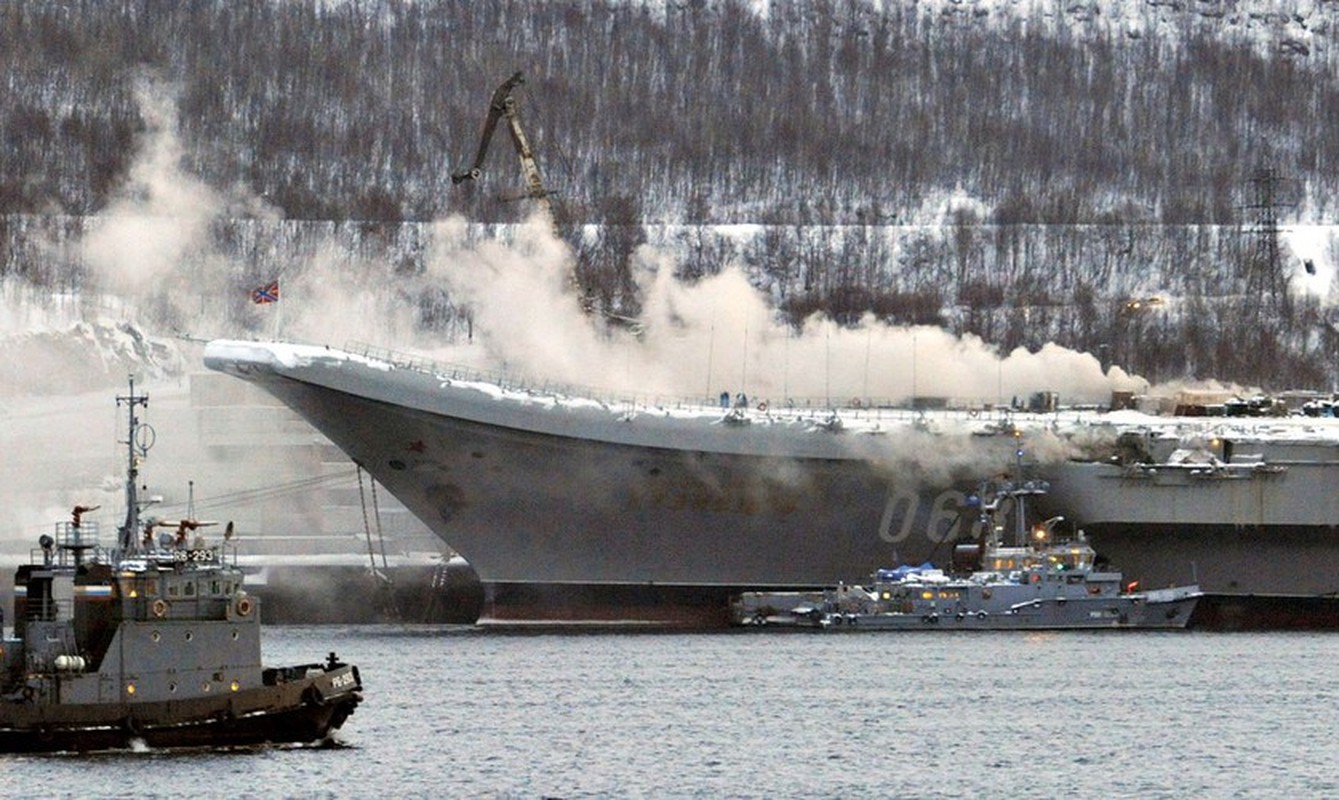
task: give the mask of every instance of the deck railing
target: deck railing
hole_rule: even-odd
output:
[[[525,392],[533,395],[592,400],[615,409],[719,410],[724,413],[738,406],[735,395],[723,406],[721,396],[653,394],[622,391],[533,377],[519,372],[501,371],[435,361],[421,356],[351,340],[344,348],[347,352],[403,368],[454,380],[488,383],[509,391]],[[930,410],[936,415],[967,419],[998,420],[1006,424],[1013,419],[1014,409],[983,404],[971,405],[952,401],[938,402],[932,408],[915,408],[888,398],[854,397],[839,401],[822,398],[795,397],[779,399],[755,396],[745,405],[748,410],[780,417],[810,417],[837,413],[842,419],[896,422],[912,424],[924,419]]]

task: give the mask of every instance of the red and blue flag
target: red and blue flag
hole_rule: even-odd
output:
[[[279,301],[279,284],[277,280],[252,290],[251,295],[253,303],[259,304],[274,303]]]

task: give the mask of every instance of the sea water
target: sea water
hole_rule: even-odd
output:
[[[180,753],[146,750],[90,755],[0,756],[0,796],[46,798],[544,798],[1339,797],[1339,636],[1330,634],[1104,633],[863,633],[742,631],[681,634],[599,630],[368,626],[364,627],[268,627],[263,636],[267,664],[321,661],[331,649],[361,669],[366,700],[340,731],[336,748],[270,747]]]

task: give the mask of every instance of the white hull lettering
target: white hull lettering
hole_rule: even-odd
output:
[[[906,489],[896,489],[890,496],[885,506],[879,528],[879,536],[883,541],[896,544],[905,541],[912,531],[919,510],[920,498],[917,494]],[[894,519],[900,519],[900,528],[895,532],[891,531]]]
[[[966,495],[956,490],[946,490],[938,495],[934,503],[932,513],[927,525],[926,534],[931,541],[938,542],[952,541],[958,537],[962,523],[961,510],[965,506]]]

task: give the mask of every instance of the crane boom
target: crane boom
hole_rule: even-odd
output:
[[[495,90],[491,98],[478,149],[472,167],[451,175],[453,184],[459,184],[465,181],[478,179],[482,173],[482,166],[499,120],[505,116],[514,147],[520,160],[526,184],[526,196],[537,201],[551,222],[555,221],[548,193],[544,188],[534,155],[520,122],[517,99],[513,96],[513,90],[524,83],[523,72],[517,71]]]
[[[556,235],[557,224],[549,194],[544,188],[534,155],[520,122],[517,101],[512,92],[524,83],[523,72],[517,71],[494,91],[484,123],[479,145],[473,164],[466,170],[451,174],[453,184],[480,179],[489,146],[499,121],[505,117],[514,146],[520,160],[526,183],[525,196],[537,200]],[[574,265],[568,274],[569,289],[576,296],[582,310],[589,315],[594,309],[593,299],[584,295]],[[640,333],[641,327],[640,321],[604,311],[601,316],[621,322]]]

